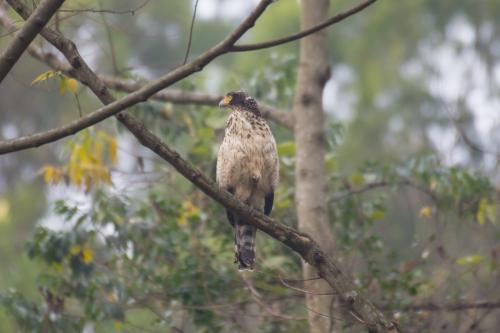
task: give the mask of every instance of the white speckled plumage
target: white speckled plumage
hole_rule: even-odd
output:
[[[269,214],[272,206],[273,195],[279,179],[279,162],[275,140],[271,131],[264,118],[261,117],[256,104],[249,108],[239,103],[229,106],[232,111],[227,121],[224,138],[218,153],[216,175],[218,184],[223,188],[231,192],[240,200],[260,211]],[[254,265],[254,249],[255,227],[247,225],[237,217],[228,212],[229,221],[236,227],[235,238],[235,250],[236,260],[239,264],[241,269],[252,269]],[[246,246],[250,248],[249,260],[242,258],[241,249]]]

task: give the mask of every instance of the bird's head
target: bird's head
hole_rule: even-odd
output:
[[[240,109],[240,110],[249,111],[256,114],[260,115],[257,103],[254,98],[253,98],[242,91],[237,91],[235,92],[230,92],[226,94],[219,104],[219,107],[224,108],[229,108],[233,110]]]

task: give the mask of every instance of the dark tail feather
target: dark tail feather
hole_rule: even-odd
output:
[[[253,270],[255,262],[255,243],[256,227],[250,225],[237,223],[240,221],[235,224],[235,260],[239,265],[239,270]]]

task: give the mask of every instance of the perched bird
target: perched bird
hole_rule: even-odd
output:
[[[222,108],[228,108],[232,111],[226,122],[225,135],[219,150],[217,160],[216,177],[218,185],[234,195],[241,201],[257,210],[269,215],[272,209],[274,197],[274,191],[279,181],[279,162],[275,139],[269,127],[260,112],[256,100],[239,90],[238,92],[228,92],[218,105]],[[240,270],[253,269],[255,262],[255,243],[256,227],[249,225],[246,220],[227,210],[227,217],[230,223],[235,229],[235,260],[239,265]]]

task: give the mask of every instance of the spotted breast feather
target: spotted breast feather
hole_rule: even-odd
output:
[[[272,209],[274,197],[274,191],[278,183],[279,171],[279,162],[275,140],[269,127],[259,111],[258,106],[254,99],[243,92],[231,92],[226,95],[220,104],[221,107],[228,108],[232,111],[226,123],[225,135],[219,150],[217,161],[217,181],[220,186],[233,194],[240,200],[257,210],[269,215]],[[255,242],[256,228],[243,219],[230,211],[227,211],[228,220],[235,229],[235,260],[239,265],[239,269],[253,269],[255,264]]]

